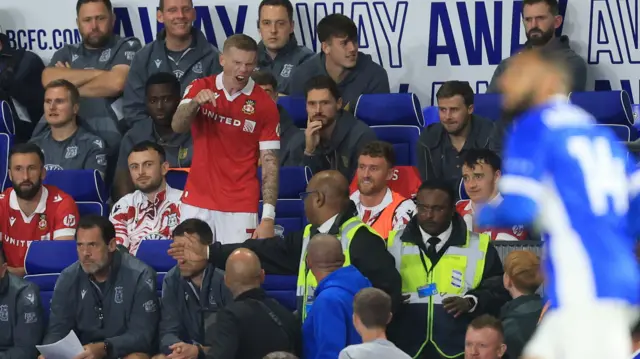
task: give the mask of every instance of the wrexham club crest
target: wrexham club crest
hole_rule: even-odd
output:
[[[247,99],[242,109],[243,113],[249,115],[253,115],[255,112],[255,101],[249,99],[248,101]]]

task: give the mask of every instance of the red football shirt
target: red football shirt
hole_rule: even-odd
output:
[[[216,97],[216,105],[208,103],[201,106],[191,128],[194,152],[191,167],[182,200],[186,204],[205,209],[227,212],[257,213],[260,194],[259,182],[257,176],[257,166],[259,158],[259,150],[280,149],[279,114],[275,103],[261,87],[257,86],[251,78],[245,88],[233,95],[228,94],[222,83],[222,74],[197,79],[188,86],[181,104],[189,102],[201,91],[205,89],[213,90]]]
[[[7,262],[10,267],[24,267],[25,256],[28,248],[32,241],[54,239],[66,236],[75,236],[76,226],[79,216],[76,204],[72,197],[53,186],[43,185],[41,198],[32,216],[26,216],[19,207],[17,196],[12,187],[0,194],[0,235],[2,239],[2,246],[6,256]]]
[[[491,238],[491,240],[506,240],[510,241],[523,240],[527,239],[527,233],[522,225],[517,225],[510,228],[475,228],[474,215],[475,215],[471,204],[471,200],[462,200],[457,202],[456,206],[456,210],[464,219],[468,229],[475,232],[488,234]]]

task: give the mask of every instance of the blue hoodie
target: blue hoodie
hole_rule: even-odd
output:
[[[332,359],[338,358],[340,351],[350,345],[359,344],[363,341],[352,323],[353,307],[353,299],[357,292],[364,288],[371,287],[371,282],[354,267],[352,265],[338,269],[319,282],[315,292],[315,299],[303,325],[304,359],[319,359],[323,358]]]

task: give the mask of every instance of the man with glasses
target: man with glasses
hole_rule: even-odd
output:
[[[83,345],[84,351],[74,358],[104,358],[149,359],[149,354],[156,351],[155,345],[158,321],[160,314],[156,289],[156,274],[153,269],[129,254],[119,252],[116,247],[117,243],[115,230],[108,218],[95,215],[90,215],[80,218],[76,239],[79,260],[65,269],[57,280],[52,299],[49,326],[43,344],[55,343],[68,335],[72,329]]]
[[[372,285],[387,292],[391,297],[395,306],[399,305],[401,296],[400,279],[392,257],[387,250],[384,240],[359,218],[358,212],[353,202],[349,200],[348,183],[345,177],[336,170],[317,172],[307,186],[307,191],[300,194],[304,202],[305,213],[310,223],[304,230],[286,235],[284,239],[278,236],[258,241],[248,240],[239,244],[222,244],[218,242],[208,246],[192,239],[172,243],[169,254],[178,260],[202,261],[207,260],[223,270],[227,258],[235,249],[244,247],[252,250],[260,258],[265,274],[298,275],[297,295],[298,299],[297,308],[303,320],[307,317],[307,309],[315,298],[314,293],[318,283],[316,278],[306,265],[307,247],[311,237],[319,233],[334,235],[340,240],[345,254],[344,266],[352,265],[371,281]]]
[[[474,317],[487,313],[495,314],[510,297],[502,285],[503,267],[497,251],[488,235],[471,232],[460,215],[456,213],[453,190],[446,180],[430,180],[423,183],[417,192],[417,213],[403,230],[391,232],[387,242],[388,247],[395,259],[396,267],[400,269],[403,293],[408,296],[403,309],[396,314],[388,330],[390,340],[406,353],[415,358],[457,358],[463,355],[465,330]]]

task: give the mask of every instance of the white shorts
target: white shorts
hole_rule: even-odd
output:
[[[524,350],[523,358],[548,359],[629,359],[632,353],[631,330],[638,317],[638,311],[625,304],[603,301],[579,308],[562,308],[551,310],[545,314],[544,318]]]
[[[245,242],[243,241],[250,239],[258,224],[258,213],[242,213],[224,212],[199,208],[181,202],[180,207],[180,221],[192,218],[196,218],[208,223],[212,230],[214,241],[220,242],[224,244]]]

